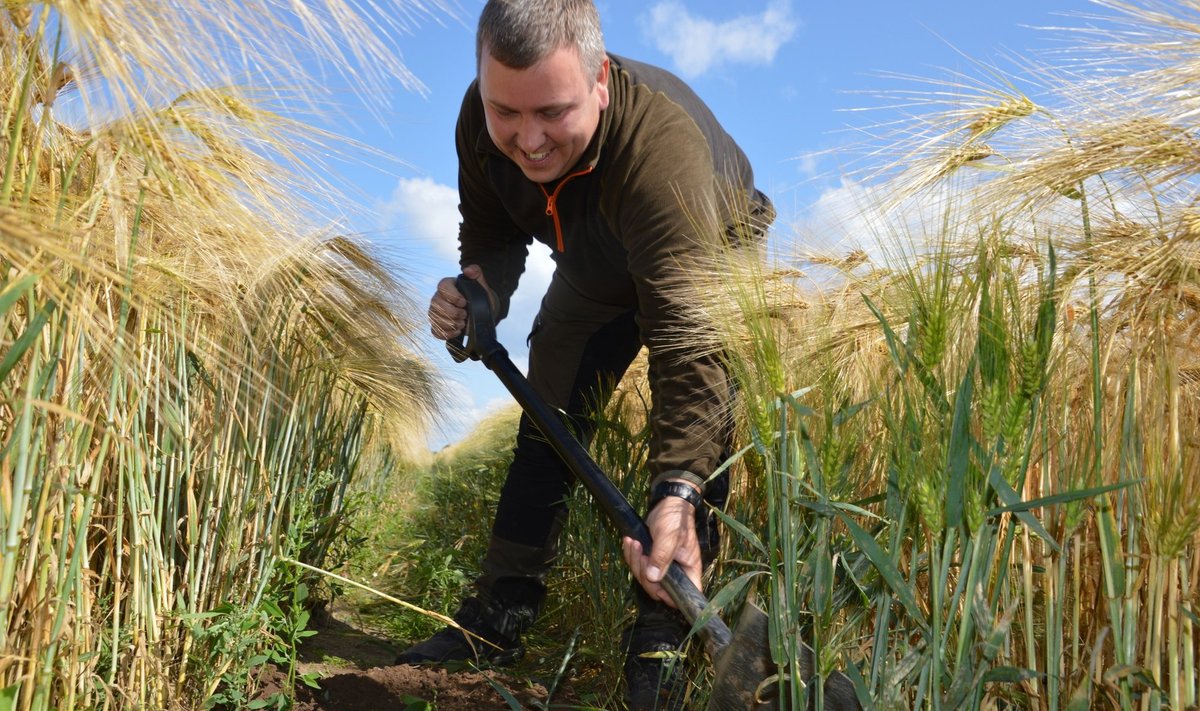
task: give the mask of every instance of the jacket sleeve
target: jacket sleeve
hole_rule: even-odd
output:
[[[723,243],[724,229],[718,202],[722,198],[707,144],[690,119],[681,113],[656,124],[653,129],[643,128],[633,148],[640,158],[626,169],[624,197],[613,217],[628,253],[628,263],[638,296],[638,324],[649,351],[649,372],[652,395],[651,440],[648,465],[655,482],[672,476],[702,483],[720,463],[730,424],[731,388],[713,325],[699,316],[695,296],[698,276],[710,272]]]
[[[460,266],[479,264],[486,280],[498,298],[498,310],[495,316],[497,322],[507,315],[511,298],[522,274],[532,236],[524,234],[515,224],[499,199],[487,174],[487,161],[498,159],[488,152],[479,150],[481,135],[486,131],[482,107],[476,83],[472,83],[464,98],[456,129],[456,147],[459,165],[458,177],[460,222],[459,237]]]

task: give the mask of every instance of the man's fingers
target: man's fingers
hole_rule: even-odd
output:
[[[466,310],[467,300],[457,288],[453,277],[442,278],[438,283],[427,313],[431,334],[443,341],[461,335],[466,325]]]
[[[623,552],[625,560],[633,576],[640,584],[644,574],[645,556],[642,555],[642,551],[640,543],[629,537],[623,538]]]
[[[634,579],[646,592],[653,599],[661,601],[671,607],[675,607],[675,603],[658,581],[661,580],[662,572],[652,580],[648,575],[650,557],[645,555],[639,542],[626,536],[622,541],[623,555]]]
[[[456,307],[463,308],[467,305],[467,298],[457,289],[455,278],[445,278],[439,281],[434,299],[435,302],[439,300]]]
[[[656,543],[649,557],[647,567],[647,578],[653,582],[661,581],[664,572],[674,558],[678,544],[675,535],[663,536],[656,539]]]

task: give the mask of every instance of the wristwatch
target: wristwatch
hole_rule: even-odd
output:
[[[698,510],[703,503],[701,493],[692,485],[677,481],[662,481],[653,488],[650,500],[649,508],[653,509],[663,498],[670,496],[681,498],[693,505]]]

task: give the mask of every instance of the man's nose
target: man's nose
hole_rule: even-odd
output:
[[[533,152],[542,147],[545,141],[545,134],[540,121],[530,118],[522,121],[517,133],[517,144],[520,149],[529,152]]]

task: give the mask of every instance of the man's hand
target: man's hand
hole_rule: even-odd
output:
[[[651,597],[662,601],[675,608],[675,604],[660,583],[671,561],[679,563],[683,571],[700,590],[702,569],[701,554],[695,528],[695,508],[683,498],[667,496],[657,503],[648,516],[646,522],[649,528],[653,545],[650,556],[644,555],[641,544],[628,536],[623,539],[623,555],[634,577]]]
[[[456,277],[448,277],[439,281],[436,292],[432,298],[428,311],[431,333],[440,340],[448,340],[462,335],[466,326],[467,316],[466,307],[468,302],[455,285]],[[463,275],[478,282],[487,292],[492,313],[496,311],[496,296],[488,286],[481,269],[478,265],[468,265],[462,271]]]

